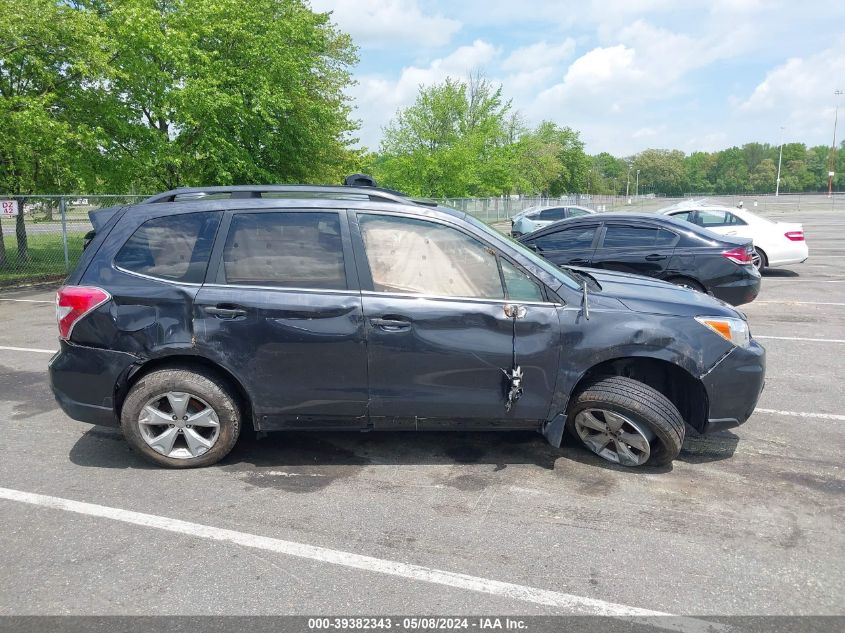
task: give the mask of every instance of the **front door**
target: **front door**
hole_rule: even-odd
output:
[[[560,329],[556,305],[548,300],[540,284],[479,240],[452,225],[427,219],[361,212],[352,227],[363,292],[363,307],[367,328],[371,420],[375,427],[420,429],[459,425],[467,428],[498,426],[502,428],[532,425],[547,417],[558,371]],[[523,396],[506,411],[510,378],[515,365],[523,369]],[[521,318],[513,319],[505,313],[507,305],[521,305]]]
[[[202,286],[195,299],[194,320],[197,344],[231,371],[251,393],[259,426],[263,429],[321,427],[341,428],[366,426],[367,386],[367,361],[362,309],[345,218],[336,211],[272,211],[236,211],[220,230],[228,230],[223,246],[215,249],[219,253],[216,271],[208,271],[213,281]]]

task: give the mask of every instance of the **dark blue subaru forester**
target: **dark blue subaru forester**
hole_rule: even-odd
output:
[[[679,453],[687,424],[702,433],[740,425],[752,414],[764,381],[764,349],[752,338],[743,313],[705,294],[644,277],[579,268],[558,268],[466,214],[372,187],[247,186],[173,190],[136,205],[91,212],[95,232],[78,266],[56,297],[61,350],[50,360],[51,385],[58,402],[72,419],[121,427],[131,446],[156,464],[176,468],[212,465],[230,452],[245,424],[259,431],[316,430],[536,429],[558,447],[565,429],[600,457],[628,466],[667,464]]]

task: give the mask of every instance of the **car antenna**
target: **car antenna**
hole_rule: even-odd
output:
[[[589,320],[588,290],[588,283],[586,279],[584,279],[582,288],[583,292],[582,297],[582,303],[584,316],[586,320]]]

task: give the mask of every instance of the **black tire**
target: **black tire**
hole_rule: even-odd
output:
[[[645,464],[652,466],[668,464],[679,454],[685,437],[685,423],[675,405],[662,394],[648,385],[627,377],[613,376],[600,379],[590,385],[575,398],[568,415],[567,427],[572,435],[581,442],[580,438],[575,428],[574,420],[578,413],[586,409],[602,409],[618,413],[648,428],[655,437],[650,444],[650,455]]]
[[[695,280],[691,278],[685,277],[673,277],[666,280],[670,283],[695,290],[706,294],[706,289],[702,284]]]
[[[227,384],[213,373],[197,369],[162,369],[148,373],[132,386],[123,404],[121,412],[121,425],[124,436],[131,447],[153,463],[170,468],[192,468],[209,466],[223,459],[233,448],[239,436],[241,425],[241,410]],[[184,392],[204,401],[215,411],[219,424],[219,433],[215,442],[206,452],[196,457],[180,458],[169,457],[152,449],[141,435],[139,420],[143,408],[151,399],[168,392]]]
[[[756,267],[758,271],[762,272],[762,270],[768,267],[768,261],[767,257],[765,253],[761,248],[755,247],[755,251],[759,258],[760,258],[759,263]]]

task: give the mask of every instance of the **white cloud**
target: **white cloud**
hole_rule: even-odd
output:
[[[472,71],[482,68],[497,56],[499,50],[488,42],[478,39],[471,45],[461,46],[448,55],[434,60],[426,67],[410,66],[403,68],[398,79],[394,81],[379,75],[370,75],[357,78],[359,83],[349,91],[357,107],[356,115],[362,122],[360,133],[362,143],[372,149],[377,149],[381,136],[381,130],[395,114],[397,110],[412,104],[421,86],[427,86],[444,81],[447,77],[466,79]]]
[[[558,44],[549,44],[544,40],[515,50],[502,62],[502,69],[507,71],[526,72],[535,70],[550,66],[555,66],[570,58],[575,50],[575,41],[571,38],[567,38]]]
[[[752,119],[766,119],[774,129],[780,124],[785,126],[789,137],[824,143],[825,135],[830,134],[834,112],[834,89],[845,89],[845,84],[842,80],[845,75],[845,38],[842,38],[831,47],[810,56],[792,58],[770,71],[747,98],[739,104],[740,114]]]
[[[442,16],[441,14],[424,15],[416,0],[311,0],[312,7],[317,11],[324,12],[331,11],[333,21],[345,32],[351,34],[358,45],[367,48],[382,48],[397,44],[407,45],[410,41],[416,47],[438,47],[448,44],[453,36],[462,26],[460,21]]]

